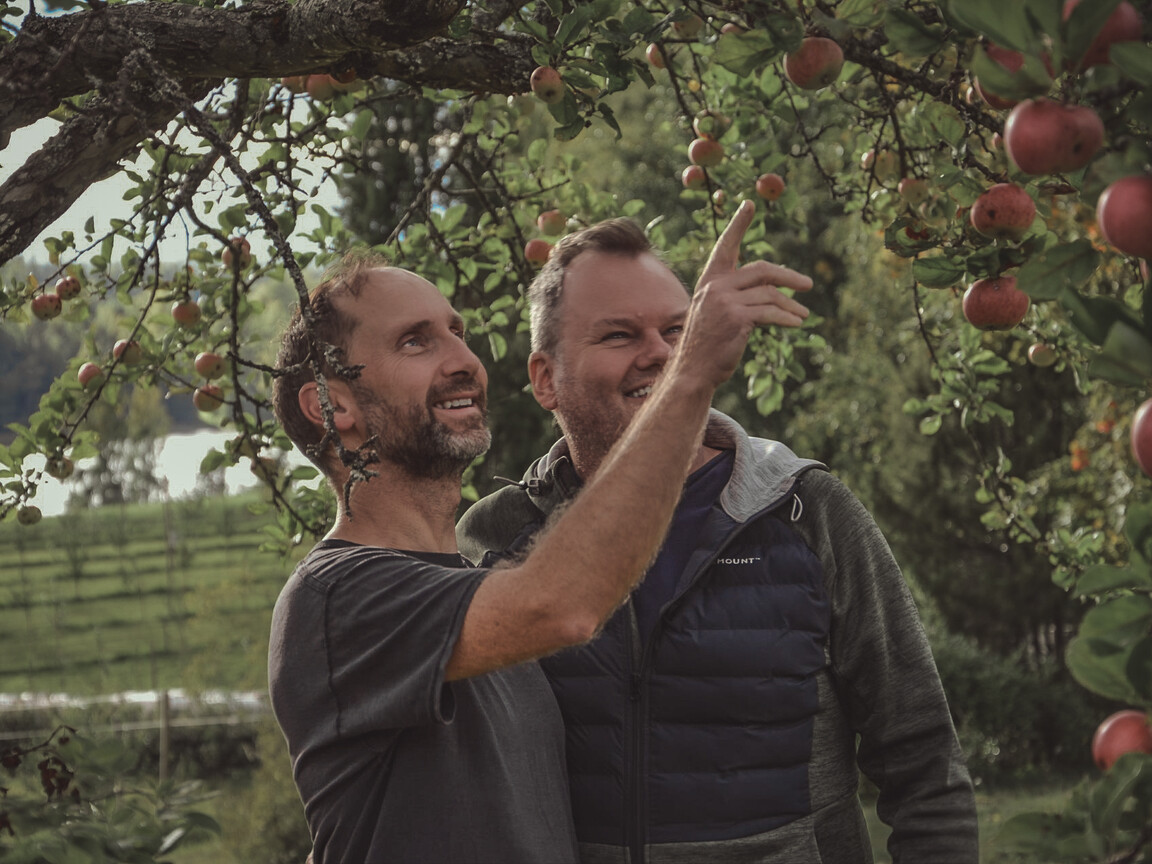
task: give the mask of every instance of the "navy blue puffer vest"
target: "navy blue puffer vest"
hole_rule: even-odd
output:
[[[567,752],[577,833],[581,842],[638,847],[642,844],[725,840],[766,832],[809,813],[808,772],[813,720],[818,708],[818,675],[824,667],[830,615],[818,559],[786,521],[791,495],[784,506],[738,527],[716,507],[703,527],[701,542],[646,645],[642,645],[631,604],[620,608],[593,643],[541,660],[562,709],[567,730]]]

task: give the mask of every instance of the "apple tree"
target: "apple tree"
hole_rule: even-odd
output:
[[[235,435],[204,467],[248,461],[279,507],[280,542],[293,543],[324,530],[333,505],[309,468],[285,469],[279,455],[290,446],[269,412],[270,345],[251,336],[263,284],[287,280],[301,300],[326,262],[364,238],[431,280],[459,307],[495,365],[523,356],[524,288],[560,231],[618,214],[641,219],[674,268],[689,276],[741,197],[757,200],[763,215],[746,238],[748,257],[816,247],[821,214],[831,211],[881,238],[893,280],[904,290],[930,392],[903,405],[923,436],[953,429],[973,439],[984,525],[1051,564],[1055,579],[1090,607],[1067,661],[1086,687],[1143,708],[1152,707],[1152,578],[1146,479],[1135,462],[1117,457],[1101,531],[1083,524],[1046,475],[1025,475],[984,430],[1014,425],[1004,384],[1023,363],[1071,373],[1086,400],[1102,392],[1118,439],[1152,379],[1152,314],[1144,302],[1152,207],[1152,57],[1149,3],[1123,0],[749,0],[745,2],[622,0],[502,2],[307,0],[223,4],[32,1],[5,6],[0,40],[0,141],[9,149],[25,127],[48,118],[55,133],[0,182],[0,265],[21,255],[46,255],[48,275],[6,279],[0,290],[4,326],[84,327],[96,304],[114,304],[123,324],[113,344],[91,335],[0,456],[1,512],[35,522],[35,492],[52,465],[94,453],[90,416],[130,385],[160,387]],[[758,335],[744,365],[744,394],[764,416],[780,410],[791,387],[820,372],[811,356],[831,350],[818,317],[802,330]],[[1149,832],[1128,825],[1133,795],[1148,804],[1149,761],[1132,757],[1129,780],[1106,779],[1111,796],[1078,825],[1091,850],[1147,845]],[[666,172],[644,159],[608,177],[578,155],[581,140],[597,137],[609,152],[629,129],[622,110],[645,117],[641,132],[681,154]],[[87,189],[112,176],[127,187],[117,211],[90,212],[82,231],[52,229]],[[372,481],[372,452],[346,452],[355,483]],[[1091,453],[1078,444],[1068,467],[1086,489]],[[322,203],[337,182],[354,191],[345,210]],[[788,264],[820,274],[823,259],[801,254]],[[316,342],[311,363],[319,365],[332,347]]]

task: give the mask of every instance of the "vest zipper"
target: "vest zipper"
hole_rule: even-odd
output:
[[[632,664],[631,683],[632,762],[630,780],[631,816],[625,823],[631,822],[631,830],[627,831],[630,864],[644,864],[646,857],[644,851],[646,830],[644,817],[646,792],[646,739],[644,727],[647,710],[646,689],[644,685],[643,658],[647,653],[647,647],[642,644],[634,603],[628,602],[630,660]]]

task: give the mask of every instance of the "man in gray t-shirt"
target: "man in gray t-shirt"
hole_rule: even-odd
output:
[[[286,330],[278,360],[273,406],[287,434],[325,473],[340,503],[333,530],[296,569],[276,604],[268,657],[272,706],[287,741],[312,836],[316,864],[339,862],[574,862],[576,854],[564,772],[562,729],[555,702],[533,659],[589,640],[634,587],[663,537],[703,429],[713,390],[734,372],[752,327],[765,324],[798,325],[808,310],[774,286],[807,289],[810,279],[762,260],[737,268],[740,241],[755,212],[745,203],[718,242],[701,279],[692,308],[675,323],[680,343],[673,361],[627,398],[640,407],[632,426],[596,475],[522,561],[498,570],[473,570],[457,553],[454,524],[463,469],[488,446],[485,371],[464,341],[463,321],[432,283],[367,256],[348,257],[317,287]]]

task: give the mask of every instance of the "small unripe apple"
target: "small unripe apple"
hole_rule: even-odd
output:
[[[24,505],[17,509],[17,520],[19,524],[27,526],[34,525],[41,521],[42,517],[42,512],[39,507],[32,505]]]
[[[67,275],[58,280],[55,287],[55,292],[63,302],[72,299],[79,295],[81,287],[78,277]]]
[[[1051,347],[1043,343],[1034,343],[1029,348],[1027,354],[1029,362],[1038,367],[1045,368],[1052,366],[1057,362],[1058,356],[1055,350]]]
[[[203,377],[210,380],[216,379],[222,377],[227,369],[227,365],[223,357],[216,353],[212,352],[201,352],[195,357],[194,364],[197,373]]]
[[[119,359],[125,365],[136,365],[142,362],[143,358],[143,351],[139,343],[135,340],[120,339],[113,345],[113,356]]]
[[[1023,320],[1028,310],[1030,302],[1028,295],[1016,287],[1016,277],[1002,276],[978,280],[969,287],[963,296],[962,305],[963,314],[972,325],[984,330],[1010,330]]]
[[[870,149],[861,156],[861,166],[864,171],[873,172],[876,179],[885,186],[889,186],[896,182],[900,174],[900,159],[898,154],[892,150],[882,149],[877,153],[874,149]]]
[[[550,236],[555,236],[564,232],[566,225],[566,218],[560,210],[552,209],[539,214],[537,218],[537,226],[541,233]]]
[[[1036,214],[1035,203],[1024,189],[1012,183],[1001,183],[992,187],[981,195],[972,206],[970,213],[970,223],[982,235],[995,239],[1020,240],[1031,226]]]
[[[746,32],[745,28],[733,22],[726,22],[721,28],[720,32],[723,34],[737,34]]]
[[[698,113],[693,119],[692,128],[698,138],[707,138],[718,139],[724,135],[733,124],[729,117],[718,111],[707,109]]]
[[[1105,719],[1098,727],[1093,737],[1091,750],[1094,762],[1101,771],[1108,771],[1119,757],[1130,752],[1152,753],[1152,729],[1149,725],[1149,716],[1143,711],[1127,709],[1116,712]]]
[[[900,180],[897,189],[899,196],[911,206],[916,207],[923,203],[928,199],[930,192],[929,182],[923,178],[906,177]]]
[[[697,165],[689,165],[683,169],[681,176],[683,186],[688,189],[703,189],[706,185],[706,173],[704,169]]]
[[[678,37],[686,39],[695,39],[700,33],[704,26],[704,21],[699,15],[693,14],[682,20],[673,23],[672,28]]]
[[[525,259],[530,263],[538,265],[542,265],[547,261],[551,254],[553,245],[540,238],[534,238],[526,242],[524,250]]]
[[[768,201],[775,201],[782,195],[785,188],[785,182],[777,173],[764,173],[756,180],[755,187],[757,194],[762,198]]]
[[[308,75],[290,76],[281,78],[281,85],[291,92],[298,94],[306,91]]]
[[[1131,449],[1135,460],[1145,474],[1152,478],[1152,398],[1142,403],[1134,413],[1130,433],[1130,439]]]
[[[225,267],[231,269],[237,253],[239,253],[239,263],[241,271],[251,265],[252,259],[250,242],[244,237],[231,236],[221,254],[221,260]]]
[[[726,202],[726,192],[722,189],[715,189],[712,194],[712,201],[716,208],[723,208]]]
[[[1097,203],[1097,219],[1102,235],[1107,242],[1121,252],[1145,259],[1152,258],[1152,175],[1133,175],[1116,180],[1104,190]]]
[[[533,71],[530,77],[530,87],[532,91],[539,99],[547,104],[554,104],[563,101],[565,93],[565,88],[561,76],[554,68],[546,66],[540,66]]]
[[[1021,171],[1030,174],[1045,174],[1075,171],[1086,166],[1103,144],[1104,128],[1098,114],[1087,106],[1068,105],[1044,99],[1023,101],[1013,109],[1005,122],[1003,138],[1009,156]]]
[[[78,369],[77,378],[79,383],[83,389],[88,389],[89,383],[98,386],[103,381],[104,375],[103,371],[100,366],[92,362],[86,362]]]
[[[193,403],[197,410],[203,412],[211,412],[219,409],[224,403],[222,389],[216,384],[206,384],[196,388],[193,397]]]
[[[74,464],[70,458],[61,455],[51,457],[46,461],[45,472],[50,476],[57,479],[62,480],[66,479],[72,475],[74,471]]]
[[[724,146],[713,138],[697,138],[692,141],[688,148],[688,157],[693,164],[705,167],[713,167],[719,164],[724,156]]]
[[[55,293],[45,293],[37,296],[31,301],[31,309],[34,316],[40,320],[50,320],[60,315],[62,310],[62,302],[60,297]]]
[[[650,65],[658,69],[664,69],[666,64],[662,53],[660,47],[657,43],[650,43],[647,47],[645,53],[646,58]]]
[[[802,89],[817,90],[832,84],[839,76],[844,63],[843,51],[835,41],[824,37],[808,37],[803,40],[799,49],[795,52],[786,54],[783,61],[785,74],[789,81]]]
[[[1126,41],[1140,41],[1143,36],[1143,21],[1140,14],[1133,5],[1126,0],[1122,0],[1109,17],[1076,67],[1082,70],[1092,66],[1110,65],[1110,48],[1113,43]],[[1080,0],[1066,0],[1063,9],[1063,20],[1067,21]]]
[[[171,309],[171,313],[176,323],[182,327],[189,328],[195,327],[201,321],[201,310],[198,304],[194,301],[190,299],[174,301]]]

